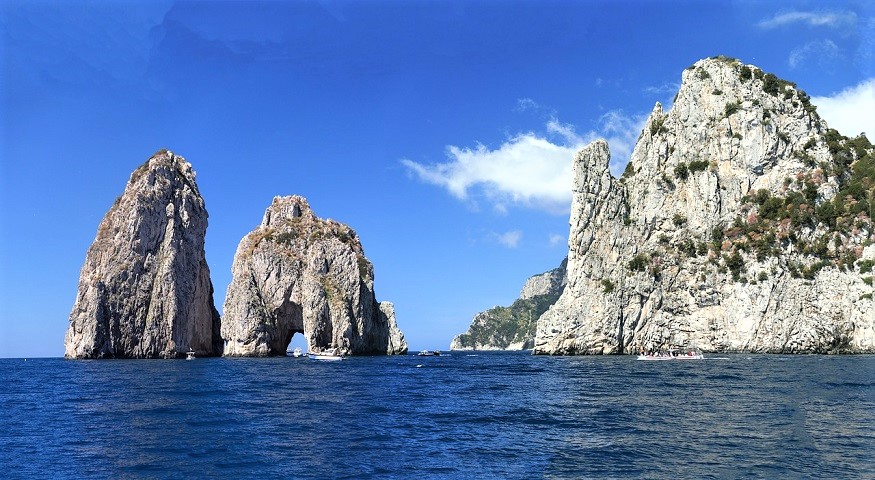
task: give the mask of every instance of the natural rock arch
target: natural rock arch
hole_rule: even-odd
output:
[[[376,301],[373,289],[373,267],[365,256],[357,235],[352,229],[335,221],[316,218],[304,197],[275,197],[265,213],[261,225],[242,239],[235,255],[231,282],[227,291],[221,335],[225,341],[224,354],[230,356],[259,356],[284,355],[294,333],[302,333],[311,352],[335,348],[346,354],[398,354],[407,352],[406,342],[395,321],[394,308],[391,303]]]

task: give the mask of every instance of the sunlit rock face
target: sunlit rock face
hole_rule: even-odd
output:
[[[374,271],[355,232],[347,226],[335,221],[317,218],[304,198],[296,196],[276,197],[266,211],[261,224],[241,240],[234,258],[231,283],[227,290],[221,336],[225,339],[224,354],[228,356],[259,356],[284,355],[294,333],[303,333],[309,350],[316,352],[334,349],[345,354],[403,354],[407,352],[407,344],[395,320],[394,306],[387,302],[377,302],[374,293]]]
[[[672,109],[666,113],[658,103],[647,121],[622,179],[613,178],[608,168],[610,155],[606,142],[596,140],[574,158],[573,202],[571,207],[567,283],[558,301],[538,319],[534,354],[598,354],[629,353],[690,345],[708,351],[853,353],[875,351],[875,307],[872,300],[871,262],[875,255],[873,231],[868,212],[850,194],[872,152],[867,142],[842,138],[819,118],[802,90],[736,60],[721,57],[700,61],[685,71]]]
[[[133,172],[124,191],[104,217],[81,270],[76,300],[70,316],[70,325],[65,338],[65,358],[173,358],[183,356],[191,349],[200,356],[221,355],[220,317],[214,307],[212,286],[204,252],[204,243],[208,215],[195,181],[195,173],[186,159],[162,149]]]

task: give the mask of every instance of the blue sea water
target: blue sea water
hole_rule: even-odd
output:
[[[455,353],[438,357],[360,357],[337,363],[288,358],[242,359],[64,361],[60,359],[0,359],[0,477],[11,478],[356,478],[875,478],[875,356],[810,356],[732,355],[692,362],[640,362],[631,357],[533,357],[524,353]]]

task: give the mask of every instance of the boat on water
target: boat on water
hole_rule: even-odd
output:
[[[440,351],[433,351],[423,350],[418,353],[417,356],[439,356],[441,355]]]
[[[689,350],[685,352],[680,352],[675,350],[671,350],[667,352],[646,353],[637,356],[637,360],[652,361],[690,360],[701,360],[705,358],[701,353],[695,350]]]
[[[338,361],[346,359],[342,354],[337,353],[337,348],[328,350],[324,352],[308,352],[307,357],[313,360],[326,361]]]
[[[196,358],[195,355],[195,351],[191,350],[193,349],[188,349],[190,350],[187,353],[186,360],[193,360]]]
[[[300,358],[304,356],[304,354],[301,349],[302,348],[296,348],[292,351],[290,350],[286,352],[287,357],[288,356],[292,356],[295,358]]]

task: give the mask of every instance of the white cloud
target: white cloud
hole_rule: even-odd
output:
[[[494,239],[499,243],[509,248],[515,248],[518,246],[522,236],[522,232],[517,230],[513,231],[509,231],[501,234],[493,234]]]
[[[875,139],[875,87],[875,76],[858,84],[830,96],[820,97],[812,97],[811,102],[816,105],[818,114],[827,121],[830,127],[834,128],[844,135],[855,136],[862,132],[866,132],[868,137]]]
[[[565,243],[566,239],[566,237],[562,235],[556,234],[551,234],[550,233],[548,241],[551,247],[560,245]]]
[[[797,23],[802,23],[811,26],[823,26],[836,28],[856,24],[857,15],[853,12],[811,12],[791,11],[777,14],[771,18],[760,21],[757,25],[759,28],[769,29]]]
[[[568,213],[571,198],[572,162],[575,154],[588,143],[598,138],[606,138],[612,151],[611,171],[619,175],[629,157],[646,118],[642,115],[628,117],[621,111],[611,111],[600,118],[600,131],[591,131],[579,136],[573,126],[552,119],[545,125],[546,135],[532,132],[518,134],[493,150],[480,143],[474,148],[447,146],[447,163],[426,165],[407,159],[402,159],[402,164],[422,181],[446,188],[450,194],[461,200],[470,200],[471,196],[481,195],[491,202],[496,212],[505,214],[509,204],[541,209],[553,213]]]
[[[791,68],[795,68],[812,57],[816,63],[821,66],[830,60],[840,56],[840,52],[839,47],[832,41],[827,39],[825,40],[817,40],[809,42],[804,45],[793,50],[788,59],[788,63]]]
[[[480,143],[474,148],[446,147],[450,162],[433,165],[423,165],[406,159],[401,162],[423,181],[444,187],[455,197],[462,200],[468,199],[470,190],[475,186],[480,187],[480,192],[500,210],[509,202],[556,211],[565,211],[570,200],[571,160],[581,145],[567,145],[554,143],[533,133],[525,133],[512,138],[493,151]]]

